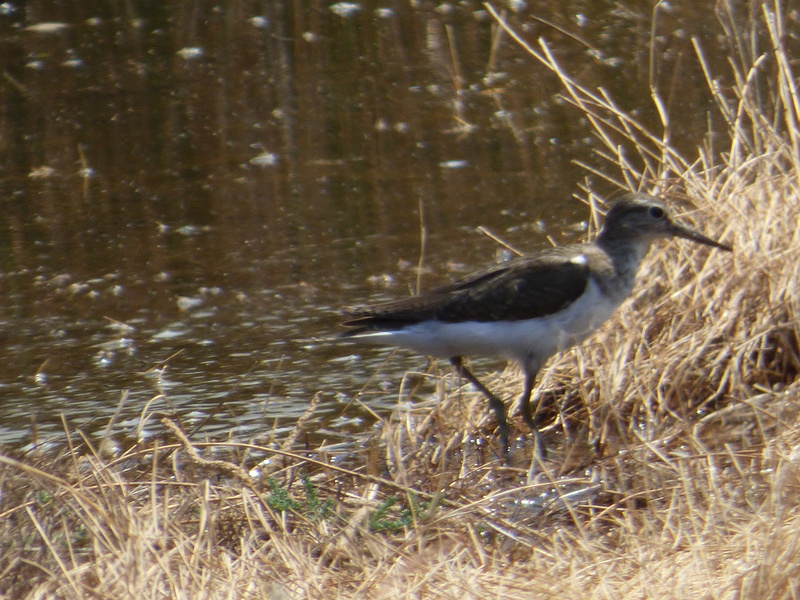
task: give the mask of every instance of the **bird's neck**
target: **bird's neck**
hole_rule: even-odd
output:
[[[651,240],[644,237],[624,235],[616,235],[612,232],[603,231],[598,237],[596,243],[610,257],[617,276],[624,287],[632,288],[634,284],[636,275],[640,265],[650,247]]]

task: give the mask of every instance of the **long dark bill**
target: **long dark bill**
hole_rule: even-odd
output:
[[[692,229],[673,222],[672,225],[673,231],[675,235],[695,242],[710,246],[730,252],[734,251],[732,247],[713,240]]]

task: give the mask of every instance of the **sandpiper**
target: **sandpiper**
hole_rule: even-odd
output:
[[[612,205],[607,213],[603,227],[593,242],[546,249],[495,265],[454,282],[418,295],[347,312],[350,318],[342,325],[353,328],[344,337],[373,344],[397,346],[432,356],[449,358],[456,371],[485,395],[494,414],[504,452],[508,452],[509,430],[504,403],[472,374],[463,363],[463,356],[502,357],[520,362],[525,378],[523,392],[518,402],[519,410],[525,422],[539,439],[530,401],[537,374],[550,357],[581,342],[604,323],[631,293],[639,266],[653,241],[663,238],[679,237],[727,251],[733,249],[676,222],[662,201],[643,193],[630,193]]]

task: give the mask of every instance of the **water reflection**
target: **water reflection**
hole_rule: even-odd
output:
[[[337,307],[388,293],[399,295],[415,286],[422,220],[428,233],[426,285],[491,261],[497,246],[473,230],[483,224],[523,249],[546,243],[543,232],[560,241],[580,234],[563,227],[585,216],[571,196],[582,181],[605,193],[616,187],[575,164],[601,165],[587,125],[559,95],[558,83],[498,31],[481,3],[361,2],[356,9],[275,0],[271,2],[127,4],[4,3],[0,12],[0,52],[5,92],[0,98],[2,297],[0,363],[0,443],[27,441],[34,420],[40,436],[59,435],[62,417],[90,431],[102,429],[128,392],[118,427],[128,431],[150,399],[204,426],[202,433],[253,436],[296,419],[317,391],[324,392],[319,414],[346,432],[367,416],[347,401],[377,373],[390,384],[367,389],[379,411],[395,404],[402,371],[427,368],[424,357],[397,357],[386,367],[378,350],[361,354],[303,341],[335,330]],[[659,118],[649,99],[651,86],[663,92],[673,125],[673,142],[689,148],[716,119],[690,41],[697,35],[711,64],[724,60],[718,16],[691,2],[662,3],[653,37],[651,8],[638,2],[542,2],[515,3],[508,19],[532,42],[546,37],[567,67],[581,80],[604,88],[656,129]],[[542,233],[532,223],[542,219],[547,225]]]

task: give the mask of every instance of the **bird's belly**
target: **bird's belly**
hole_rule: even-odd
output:
[[[622,300],[605,296],[594,282],[590,282],[586,292],[577,300],[562,311],[545,317],[512,321],[472,321],[455,323],[432,320],[408,326],[399,330],[368,333],[358,337],[373,343],[395,345],[433,356],[445,357],[462,356],[498,356],[528,362],[532,360],[543,362],[558,351],[569,348],[582,341],[606,321],[620,304]]]

